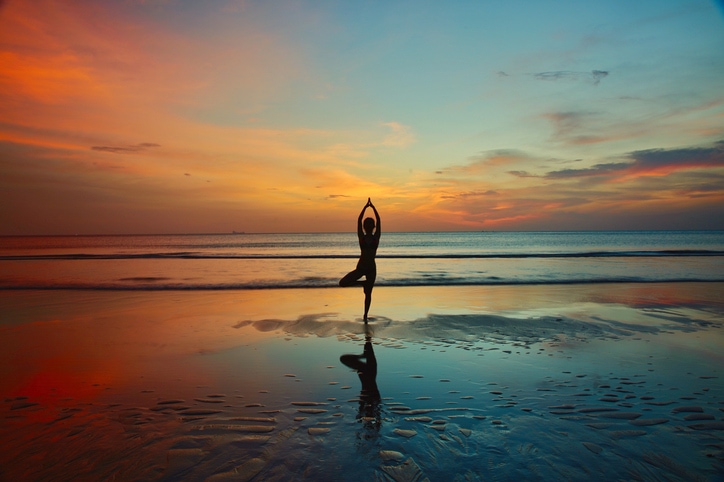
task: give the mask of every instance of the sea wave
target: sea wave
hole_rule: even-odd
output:
[[[724,256],[724,251],[714,250],[653,250],[651,251],[602,251],[547,253],[460,253],[438,254],[378,254],[377,259],[513,259],[536,258],[600,258],[661,257],[697,257]],[[0,260],[5,261],[92,260],[156,259],[234,259],[238,260],[253,259],[289,259],[358,259],[358,254],[295,254],[291,255],[283,254],[214,254],[187,252],[165,252],[163,253],[132,253],[92,254],[86,253],[31,255],[0,255]]]
[[[90,291],[197,291],[252,290],[330,288],[339,288],[336,279],[303,279],[284,281],[262,281],[222,283],[194,283],[176,282],[161,278],[143,278],[127,279],[101,283],[67,282],[11,283],[6,280],[0,281],[0,291],[23,290],[67,290]],[[517,280],[492,277],[484,279],[444,278],[415,278],[383,280],[375,283],[375,287],[426,287],[449,286],[492,286],[561,285],[594,284],[647,283],[724,283],[724,276],[716,278],[687,277],[653,278],[634,276],[626,277],[568,278],[550,280],[534,279]]]

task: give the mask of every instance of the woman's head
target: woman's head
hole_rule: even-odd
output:
[[[364,220],[363,225],[364,230],[366,234],[372,234],[375,228],[375,221],[373,218],[369,217]]]

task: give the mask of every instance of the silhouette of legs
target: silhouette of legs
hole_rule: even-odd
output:
[[[371,297],[372,291],[376,277],[376,272],[367,272],[364,270],[358,268],[345,275],[339,282],[339,286],[343,287],[358,286],[364,287],[363,288],[365,296],[364,311],[364,321],[367,322],[369,309],[371,305]],[[362,281],[359,279],[364,275],[366,280]]]
[[[364,292],[365,296],[364,310],[364,314],[363,318],[366,324],[368,317],[368,313],[371,303],[371,296],[374,283],[374,278],[370,281],[369,279],[364,282],[363,287]]]
[[[339,282],[339,286],[343,287],[358,286],[362,286],[366,283],[358,280],[363,276],[365,276],[365,272],[360,269],[355,269],[343,277]]]

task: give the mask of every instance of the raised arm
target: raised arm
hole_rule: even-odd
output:
[[[369,207],[371,207],[375,215],[376,219],[376,226],[375,237],[379,238],[379,237],[381,233],[381,223],[379,214],[376,209],[374,205],[370,202],[372,201],[368,199],[368,203]]]
[[[370,204],[368,198],[368,203],[363,207],[358,217],[357,229],[358,237],[361,241],[364,235],[363,224],[363,220],[364,214],[367,208]]]

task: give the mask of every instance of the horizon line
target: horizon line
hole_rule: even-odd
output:
[[[18,237],[99,237],[106,236],[110,237],[133,236],[221,236],[267,235],[344,234],[354,234],[354,231],[335,231],[283,232],[255,232],[234,231],[230,232],[199,232],[177,233],[103,233],[49,234],[0,234],[2,238]],[[700,229],[613,229],[549,230],[454,230],[432,231],[385,231],[385,234],[426,234],[459,233],[583,233],[623,232],[724,232],[724,229]]]

